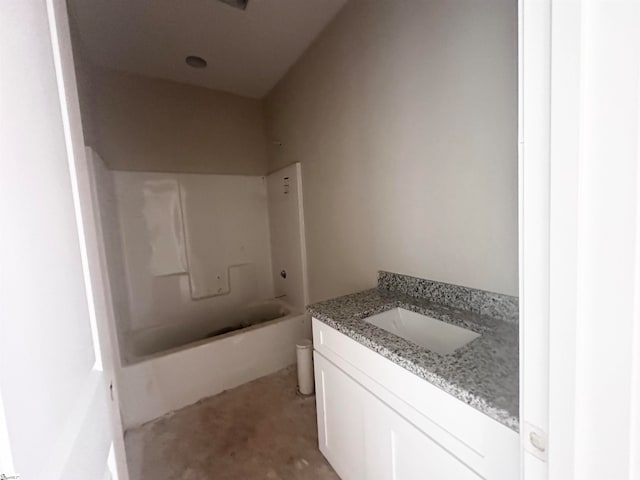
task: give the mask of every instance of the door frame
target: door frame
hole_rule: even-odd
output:
[[[531,443],[530,436],[535,434],[544,446],[547,442],[548,420],[548,386],[549,356],[548,352],[550,259],[549,217],[550,187],[549,181],[550,163],[550,106],[551,72],[550,67],[551,31],[551,0],[519,0],[518,11],[518,121],[519,262],[520,334],[520,421],[521,443],[521,477],[530,480],[547,479],[547,454]]]
[[[118,371],[121,367],[117,335],[115,331],[115,316],[111,294],[95,188],[93,164],[85,145],[81,116],[67,5],[65,0],[47,0],[47,9],[49,20],[52,46],[64,132],[75,204],[85,280],[87,284],[87,297],[91,319],[94,345],[96,349],[96,367],[102,371],[110,391],[110,412],[113,445],[108,460],[117,472],[118,480],[129,480],[124,439],[124,433],[120,408]]]
[[[640,65],[639,5],[632,0],[609,2],[601,0],[519,0],[519,150],[520,250],[520,345],[522,477],[528,479],[602,478],[599,473],[612,478],[636,478],[640,473]],[[544,448],[543,453],[531,443],[532,434]]]

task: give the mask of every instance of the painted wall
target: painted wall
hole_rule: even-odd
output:
[[[267,168],[265,134],[261,101],[198,87],[108,70],[95,69],[85,81],[87,86],[82,117],[90,120],[96,149],[110,168],[116,170],[249,175],[265,175]]]
[[[82,127],[85,144],[92,146],[96,145],[96,137],[93,116],[94,106],[93,102],[95,97],[93,86],[93,67],[84,54],[83,49],[80,47],[81,43],[79,32],[73,18],[69,18],[69,22],[70,34],[72,42],[72,51],[80,111],[81,113]]]
[[[207,323],[213,331],[217,326],[225,326],[226,314],[253,302],[273,297],[266,185],[263,177],[228,176],[129,172],[113,172],[130,310],[128,325],[120,325],[125,339],[133,340],[135,332],[157,328],[173,328],[180,323],[186,327]],[[171,201],[171,185],[175,185],[177,197]],[[224,290],[218,292],[221,280],[224,276]],[[124,351],[131,350],[125,343]],[[177,206],[177,213],[170,205]]]
[[[266,99],[266,115],[270,138],[283,142],[281,147],[270,145],[269,171],[300,160],[303,170],[306,233],[311,302],[373,286],[378,268],[517,296],[517,32],[515,0],[472,2],[443,0],[388,2],[358,0],[348,4]]]

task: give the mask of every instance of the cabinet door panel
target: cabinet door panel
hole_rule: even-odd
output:
[[[364,471],[365,454],[364,447],[364,389],[356,382],[319,354],[314,353],[319,442],[320,450],[343,480],[361,480],[365,478]]]
[[[371,468],[366,469],[373,474],[370,478],[396,480],[447,480],[451,479],[462,480],[478,480],[482,478],[428,436],[419,430],[372,394],[367,397],[366,413],[368,417],[375,426],[369,430],[367,440],[367,464]],[[384,458],[380,458],[382,451]]]
[[[425,435],[406,422],[398,416],[391,430],[391,457],[393,474],[391,478],[395,480],[446,480],[450,479],[463,480],[479,480],[481,477],[471,470],[464,464]]]

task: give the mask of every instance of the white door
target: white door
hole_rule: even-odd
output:
[[[0,7],[0,206],[1,231],[0,236],[0,473],[9,476],[20,473],[22,480],[86,480],[115,478],[126,479],[121,426],[119,422],[113,373],[113,359],[105,317],[106,309],[94,226],[89,223],[92,213],[69,36],[68,21],[64,1],[37,2],[18,0],[5,0]]]

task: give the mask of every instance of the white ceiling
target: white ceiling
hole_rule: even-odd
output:
[[[249,0],[248,8],[243,11],[229,6],[217,0],[70,0],[71,14],[76,23],[84,53],[92,63],[104,67],[201,86],[260,99],[269,92],[344,4],[347,0]],[[186,65],[185,57],[189,55],[197,55],[206,59],[209,65],[204,69],[195,69]]]

